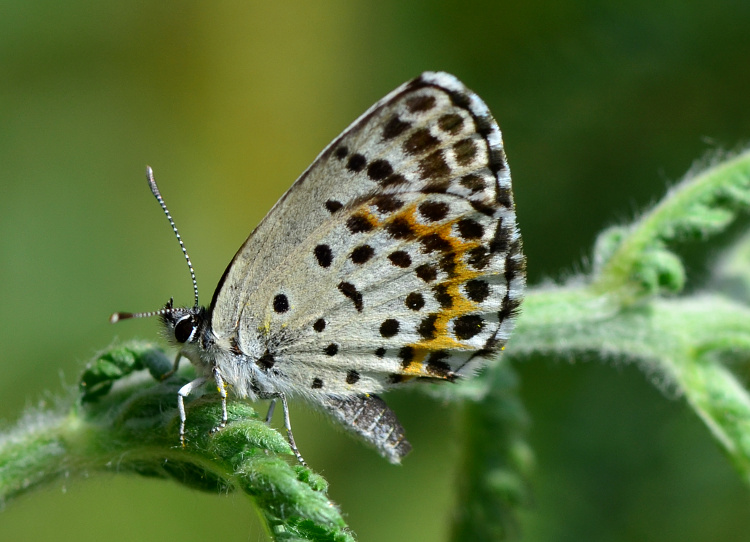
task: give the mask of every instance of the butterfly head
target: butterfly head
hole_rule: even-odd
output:
[[[204,307],[195,306],[193,307],[173,307],[173,302],[171,298],[165,308],[158,312],[164,327],[166,339],[178,347],[187,344],[191,344],[197,341],[206,322],[206,311]]]
[[[110,318],[110,322],[115,323],[121,320],[127,319],[159,316],[164,326],[166,338],[170,342],[179,347],[179,346],[196,342],[207,321],[207,312],[205,308],[200,306],[186,307],[174,307],[171,298],[162,309],[156,311],[137,313],[116,312]]]

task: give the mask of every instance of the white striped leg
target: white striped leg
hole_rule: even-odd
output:
[[[220,425],[214,428],[211,432],[215,432],[226,426],[228,418],[227,407],[227,398],[226,385],[217,368],[215,367],[213,370],[213,375],[217,386],[217,390],[220,394],[222,406],[222,419]]]
[[[201,376],[181,387],[178,391],[178,407],[180,418],[180,425],[179,434],[181,446],[185,448],[185,432],[186,414],[184,404],[184,398],[188,396],[193,390],[203,385],[207,380],[206,376]]]
[[[294,440],[290,420],[289,410],[285,394],[281,393],[278,393],[277,397],[281,400],[283,409],[285,427],[287,431],[288,439],[290,447],[298,460],[302,465],[306,467],[308,466],[298,449]]]

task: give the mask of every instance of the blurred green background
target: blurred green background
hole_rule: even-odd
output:
[[[426,68],[451,71],[484,98],[501,124],[514,177],[518,213],[528,256],[530,284],[566,277],[584,268],[597,230],[635,216],[711,148],[735,148],[750,138],[750,3],[743,1],[452,2],[403,1],[359,2],[51,2],[0,2],[0,296],[5,307],[0,313],[0,418],[10,425],[25,407],[60,396],[94,352],[117,339],[157,337],[157,322],[148,320],[109,325],[106,318],[114,310],[153,310],[172,296],[185,305],[193,299],[180,249],[144,182],[144,166],[150,163],[190,250],[205,303],[231,256],[264,214],[325,145],[377,99]],[[529,438],[539,462],[531,483],[534,501],[522,517],[528,541],[741,541],[750,537],[750,495],[697,418],[678,397],[665,397],[639,369],[622,363],[536,359],[518,363],[524,399],[533,421]],[[295,436],[309,463],[330,480],[332,494],[361,540],[445,540],[452,511],[460,430],[452,410],[416,392],[389,396],[416,449],[401,468],[393,467],[313,414],[294,408]],[[0,514],[0,540],[264,540],[252,508],[242,496],[208,496],[169,483],[111,474],[66,480],[13,504]],[[702,252],[714,255],[720,248],[714,244]]]

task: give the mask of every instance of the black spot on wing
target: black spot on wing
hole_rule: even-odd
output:
[[[339,210],[344,206],[341,202],[331,199],[330,199],[325,202],[325,206],[328,211],[332,214]]]
[[[428,183],[420,191],[425,194],[443,194],[447,192],[450,185],[450,179],[428,179]]]
[[[412,292],[407,295],[405,300],[405,304],[408,308],[412,310],[417,311],[424,307],[425,303],[424,297],[421,293],[417,292]]]
[[[366,160],[364,156],[360,154],[354,154],[349,158],[346,168],[353,172],[359,172],[363,170],[366,164]]]
[[[436,301],[440,304],[441,308],[445,309],[449,309],[453,307],[453,299],[448,290],[448,283],[442,283],[436,285],[432,288]]]
[[[366,263],[374,254],[374,249],[370,246],[365,244],[355,248],[350,255],[351,261],[356,264],[360,265]]]
[[[444,360],[450,357],[446,351],[440,350],[431,353],[426,364],[426,371],[431,374],[437,377],[446,378],[450,379],[453,374],[449,365]]]
[[[435,179],[450,176],[451,170],[446,161],[442,150],[437,150],[420,161],[420,175],[422,179]]]
[[[419,241],[422,246],[422,251],[427,254],[433,253],[434,251],[445,252],[451,250],[452,246],[450,242],[442,237],[437,233],[431,233],[420,238]]]
[[[487,216],[492,217],[494,216],[496,210],[495,206],[480,200],[468,200],[473,209]]]
[[[338,286],[339,291],[346,297],[353,302],[355,307],[358,312],[362,312],[363,308],[363,302],[362,295],[352,283],[342,281]]]
[[[454,320],[454,335],[460,340],[466,340],[470,339],[482,331],[485,324],[484,319],[479,315],[472,314],[468,315],[465,315],[458,317]]]
[[[351,234],[361,233],[365,233],[370,231],[375,227],[371,221],[368,216],[362,213],[358,213],[351,216],[347,219],[346,225],[349,230]]]
[[[346,383],[352,385],[356,383],[360,380],[360,374],[355,370],[349,370],[347,373],[346,379]]]
[[[422,202],[418,207],[419,212],[424,219],[430,222],[436,222],[445,219],[448,214],[450,207],[444,202],[428,201]]]
[[[478,270],[482,270],[486,268],[490,261],[491,255],[490,251],[485,247],[481,245],[471,249],[467,252],[468,257],[466,262],[472,267]]]
[[[448,133],[452,135],[456,135],[461,130],[464,120],[462,116],[458,114],[454,113],[450,113],[442,116],[438,119],[438,125],[441,130]]]
[[[387,319],[380,325],[380,333],[382,337],[389,338],[395,336],[399,332],[400,326],[399,321],[395,319]]]
[[[418,95],[411,97],[406,100],[406,105],[410,112],[417,113],[427,111],[433,108],[436,104],[436,100],[434,96],[430,94],[418,94]]]
[[[434,281],[437,277],[437,269],[433,265],[425,263],[417,267],[415,271],[418,277],[424,281],[429,282]]]
[[[456,270],[457,264],[455,259],[457,254],[451,252],[446,254],[440,259],[439,264],[440,269],[445,273],[451,278],[457,276]]]
[[[273,304],[273,308],[276,313],[284,313],[288,311],[290,307],[288,299],[286,295],[282,294],[278,294],[274,297]]]
[[[399,136],[411,126],[410,122],[401,120],[397,115],[394,115],[386,124],[383,130],[382,136],[384,140],[392,139]]]
[[[388,234],[395,239],[402,240],[407,240],[415,238],[415,233],[412,226],[406,218],[398,216],[386,225],[385,229]]]
[[[315,247],[313,252],[316,259],[319,265],[324,268],[328,268],[331,264],[333,259],[332,251],[329,245],[325,244],[320,244]]]
[[[370,204],[375,207],[379,212],[385,214],[390,213],[399,209],[404,206],[404,202],[392,194],[380,194],[373,197]]]
[[[484,180],[479,176],[475,174],[470,174],[461,178],[459,182],[461,186],[470,190],[474,193],[480,192],[486,189],[486,184]]]
[[[401,360],[401,364],[403,368],[407,368],[414,358],[414,348],[410,346],[403,346],[399,351],[398,356]]]
[[[369,178],[375,181],[381,181],[387,178],[393,173],[393,169],[390,163],[387,160],[379,159],[374,161],[369,165],[367,169],[367,173]]]
[[[482,237],[484,233],[484,227],[480,223],[473,219],[469,218],[465,218],[458,221],[457,226],[459,234],[463,239],[477,239]]]
[[[438,314],[434,313],[424,318],[417,327],[417,331],[424,340],[433,340],[436,336],[437,330],[436,325]]]
[[[407,268],[412,264],[411,258],[407,252],[403,251],[395,251],[388,256],[388,258],[394,266],[402,268]]]
[[[458,164],[462,166],[466,166],[472,162],[477,153],[477,149],[475,141],[469,138],[460,141],[453,145],[453,149],[455,154],[455,158]]]
[[[406,153],[412,155],[420,155],[435,149],[440,143],[439,139],[433,136],[427,128],[422,128],[413,132],[404,143],[403,146]]]
[[[471,301],[478,302],[483,302],[490,294],[490,289],[489,285],[486,281],[479,279],[473,279],[466,282],[464,288],[467,296]]]

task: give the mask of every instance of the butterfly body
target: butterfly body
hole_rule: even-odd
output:
[[[299,397],[332,415],[334,419],[375,446],[388,459],[397,463],[410,447],[395,416],[375,394],[417,380],[450,381],[469,376],[503,348],[510,335],[525,286],[525,260],[517,227],[509,173],[499,129],[484,103],[451,74],[427,72],[384,97],[331,143],[272,209],[235,255],[216,289],[210,307],[174,309],[170,305],[161,312],[168,334],[202,373],[201,382],[214,377],[220,392],[248,398],[279,398],[283,401],[290,438],[286,397]]]

